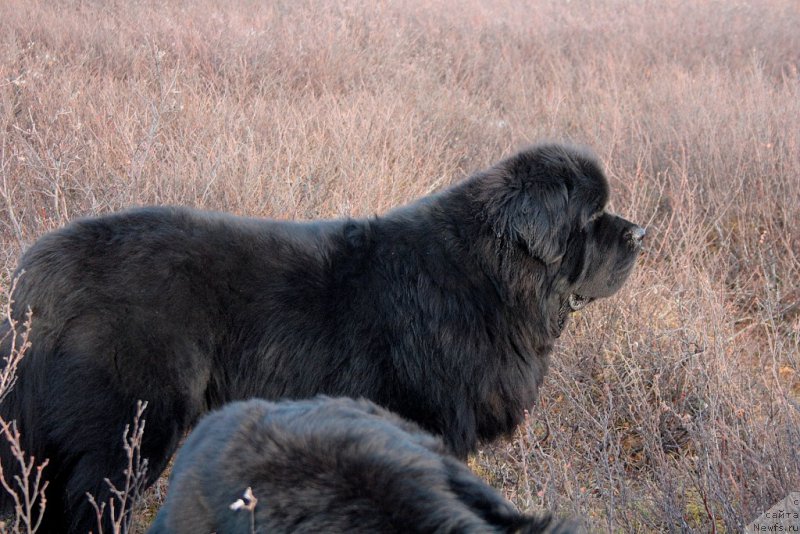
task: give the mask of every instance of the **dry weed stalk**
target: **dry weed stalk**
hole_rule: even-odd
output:
[[[0,403],[4,400],[6,395],[14,386],[16,382],[16,371],[22,359],[30,346],[29,336],[32,319],[32,311],[28,310],[24,322],[21,326],[21,331],[17,320],[12,317],[13,296],[19,277],[24,275],[23,271],[12,282],[3,310],[3,320],[7,322],[9,328],[5,339],[0,339],[0,343],[9,348],[8,355],[4,357],[3,367],[0,373]]]
[[[234,511],[245,510],[249,512],[250,524],[250,530],[251,534],[255,534],[255,509],[258,503],[258,500],[253,493],[251,487],[248,487],[243,494],[242,498],[238,499],[228,507]]]
[[[43,479],[43,470],[48,463],[47,459],[37,464],[35,457],[27,456],[21,445],[20,435],[15,421],[6,421],[0,416],[0,434],[16,463],[14,467],[0,465],[0,485],[14,503],[13,509],[14,515],[10,524],[0,521],[0,532],[7,532],[32,534],[38,530],[46,503],[45,492],[48,483]],[[4,359],[2,371],[0,371],[0,402],[1,404],[16,382],[16,372],[30,345],[29,337],[33,314],[28,310],[25,321],[21,326],[12,316],[13,295],[18,278],[14,278],[4,308],[4,319],[9,327],[5,339],[0,339],[0,343],[10,349]]]
[[[109,479],[105,479],[111,494],[107,502],[97,503],[94,495],[86,494],[96,514],[98,527],[97,534],[125,534],[131,531],[135,518],[134,512],[142,496],[147,477],[147,459],[141,457],[141,451],[142,439],[145,427],[145,420],[142,416],[147,407],[147,402],[139,400],[137,405],[132,428],[126,424],[123,434],[123,446],[128,462],[124,472],[125,479],[121,488],[117,488]],[[111,533],[104,531],[104,525],[111,525]]]
[[[22,246],[73,216],[102,213],[141,204],[184,204],[257,216],[293,218],[372,215],[443,185],[541,137],[567,139],[593,146],[608,168],[615,210],[648,226],[648,252],[622,294],[579,315],[560,341],[538,405],[513,446],[490,447],[471,464],[521,506],[536,505],[591,519],[594,529],[617,531],[735,531],[758,510],[764,510],[800,484],[800,385],[800,158],[799,13],[796,0],[627,2],[596,0],[577,11],[556,0],[529,3],[467,0],[455,11],[444,2],[326,2],[328,10],[303,2],[198,2],[120,3],[113,10],[38,0],[7,0],[0,9],[0,162],[0,266],[14,265]],[[546,437],[536,436],[537,424],[550,430]]]
[[[39,528],[46,504],[45,492],[48,484],[42,477],[42,472],[48,463],[46,459],[37,465],[35,458],[27,456],[20,445],[20,435],[13,420],[10,424],[0,417],[0,433],[7,442],[13,456],[17,463],[19,472],[7,480],[6,471],[0,463],[0,484],[5,492],[10,496],[14,503],[14,514],[11,524],[0,521],[0,532],[7,532],[31,534],[35,533]]]

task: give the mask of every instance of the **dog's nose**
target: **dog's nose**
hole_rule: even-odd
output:
[[[640,247],[643,239],[647,231],[643,228],[635,225],[627,232],[626,231],[626,236],[630,243],[637,247]]]

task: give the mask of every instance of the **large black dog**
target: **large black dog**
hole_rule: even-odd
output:
[[[366,400],[317,398],[313,400],[272,403],[261,400],[233,403],[203,418],[179,452],[172,472],[167,499],[148,534],[190,534],[215,532],[233,534],[297,532],[318,533],[408,533],[457,532],[462,534],[568,532],[568,526],[550,525],[550,518],[521,515],[510,503],[448,453],[441,440]],[[241,499],[250,508],[231,509],[249,487],[256,500]]]
[[[305,398],[318,394],[368,398],[438,434],[458,457],[464,457],[480,443],[512,430],[535,400],[554,340],[559,336],[571,311],[618,291],[634,265],[645,230],[604,210],[609,186],[595,158],[581,150],[552,144],[528,149],[441,192],[372,219],[295,222],[250,219],[173,207],[147,208],[79,221],[44,236],[22,256],[13,310],[20,319],[29,307],[33,312],[32,345],[19,370],[17,384],[0,407],[2,418],[17,420],[27,452],[48,460],[48,507],[42,531],[86,532],[95,521],[85,493],[108,497],[104,476],[119,483],[125,464],[121,446],[123,427],[132,420],[136,399],[149,401],[142,453],[149,461],[150,483],[160,475],[182,436],[204,412],[230,401],[251,398]],[[4,468],[12,465],[5,448],[0,448]]]

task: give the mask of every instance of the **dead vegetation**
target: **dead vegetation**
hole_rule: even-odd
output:
[[[525,509],[551,508],[609,532],[734,531],[800,486],[800,234],[800,8],[794,0],[666,2],[609,0],[517,2],[365,2],[183,2],[124,2],[8,0],[0,5],[0,265],[5,289],[20,251],[43,233],[73,218],[143,204],[185,204],[258,216],[289,218],[371,215],[437,188],[543,137],[591,145],[605,163],[612,183],[613,208],[648,227],[647,253],[623,293],[580,314],[559,343],[539,406],[512,440],[486,448],[470,465]],[[161,497],[152,491],[147,497],[149,515]]]

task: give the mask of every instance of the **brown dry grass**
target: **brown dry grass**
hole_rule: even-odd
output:
[[[4,288],[20,251],[43,233],[75,217],[142,204],[178,203],[259,216],[291,218],[373,214],[437,188],[543,137],[570,140],[593,146],[606,165],[612,184],[614,209],[649,226],[647,254],[624,292],[583,312],[560,341],[541,401],[514,439],[487,449],[470,464],[524,509],[544,507],[587,518],[593,529],[620,532],[735,530],[793,490],[800,489],[800,228],[800,6],[795,0],[727,1],[538,0],[525,7],[515,1],[336,2],[84,1],[6,0],[0,4],[0,256]]]

